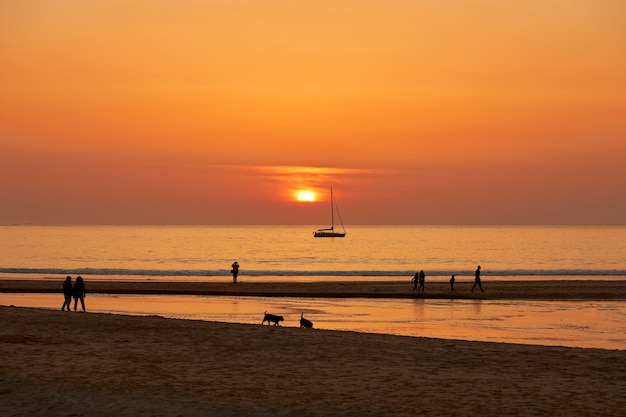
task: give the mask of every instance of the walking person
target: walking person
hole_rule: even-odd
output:
[[[413,292],[417,291],[418,289],[419,278],[419,274],[420,273],[416,272],[412,280],[411,280],[414,284],[413,288]]]
[[[450,282],[450,291],[454,291],[455,275],[452,275],[449,282]]]
[[[82,277],[78,276],[74,285],[74,311],[76,311],[78,302],[80,300],[83,312],[85,312],[85,306],[84,299],[86,292],[84,282]]]
[[[66,306],[67,307],[67,311],[70,311],[70,307],[72,299],[73,292],[73,288],[71,278],[70,276],[67,276],[66,279],[63,284],[64,302],[62,306],[62,311],[64,311]]]
[[[239,265],[237,261],[236,261],[230,266],[232,267],[231,272],[233,276],[233,284],[236,284],[237,282],[237,278],[239,270]]]
[[[474,292],[475,287],[478,285],[478,288],[479,286],[481,292],[484,292],[481,283],[481,279],[480,277],[481,269],[480,265],[479,265],[476,270],[475,275],[475,281],[471,291]]]
[[[422,289],[422,292],[425,292],[424,283],[425,285],[425,274],[423,270],[421,270],[419,274],[419,286],[417,291],[419,292],[419,289]]]

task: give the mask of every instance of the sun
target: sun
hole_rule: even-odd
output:
[[[316,199],[315,194],[311,191],[298,191],[297,194],[297,201],[304,202],[314,202]]]

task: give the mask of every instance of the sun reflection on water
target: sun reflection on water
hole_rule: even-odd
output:
[[[521,301],[390,299],[343,299],[268,297],[178,296],[113,295],[93,294],[86,298],[87,309],[91,312],[137,315],[157,315],[166,317],[252,324],[261,324],[264,311],[285,316],[284,326],[298,327],[301,314],[313,321],[316,329],[368,332],[418,337],[565,346],[591,348],[626,349],[626,303],[618,301]],[[28,307],[61,308],[62,296],[48,294],[0,294],[0,304]]]

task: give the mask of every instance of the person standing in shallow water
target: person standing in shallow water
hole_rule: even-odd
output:
[[[70,311],[70,307],[73,293],[73,288],[71,278],[70,276],[67,276],[66,279],[63,284],[64,302],[61,310],[65,310],[65,307],[67,307],[67,311]]]
[[[450,291],[454,291],[455,275],[452,275],[449,282],[450,282]]]
[[[484,292],[482,287],[481,282],[480,273],[481,269],[480,265],[479,265],[476,270],[475,275],[475,281],[471,291],[474,292],[475,287],[478,285],[480,289],[481,292]]]
[[[82,277],[78,276],[74,285],[74,311],[78,310],[77,309],[77,305],[80,298],[83,313],[85,310],[85,306],[84,299],[86,292],[84,282]]]
[[[239,265],[237,261],[236,261],[230,266],[232,267],[231,272],[233,276],[233,284],[236,284],[237,282],[237,278],[239,270]]]

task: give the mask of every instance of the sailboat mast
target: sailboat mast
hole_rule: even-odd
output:
[[[330,197],[331,207],[331,230],[334,230],[334,212],[333,195],[333,191],[331,186],[330,190],[331,198]]]
[[[330,193],[331,215],[331,226],[328,228],[321,228],[314,232],[314,237],[345,237],[345,230],[342,232],[334,232],[334,214],[335,208],[333,190],[330,186]],[[337,213],[343,229],[343,222],[339,210],[337,210]]]

